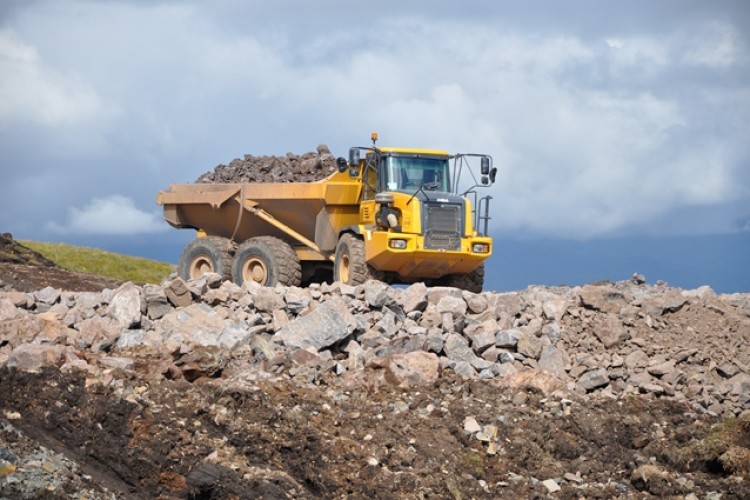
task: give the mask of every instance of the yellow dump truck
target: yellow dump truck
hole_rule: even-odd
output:
[[[349,159],[337,158],[337,170],[321,181],[298,183],[175,184],[157,195],[157,203],[163,205],[165,221],[177,228],[194,228],[198,235],[182,252],[178,266],[179,275],[184,279],[196,278],[207,272],[216,272],[238,284],[251,280],[267,286],[278,284],[299,286],[312,282],[339,281],[353,286],[374,278],[394,284],[422,281],[430,285],[453,286],[475,292],[483,290],[484,262],[493,252],[492,240],[487,234],[490,195],[479,196],[478,189],[494,183],[496,172],[489,155],[467,154],[450,155],[447,151],[376,146],[377,135],[373,133],[372,146],[350,148]]]

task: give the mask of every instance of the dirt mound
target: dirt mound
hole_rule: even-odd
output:
[[[235,286],[214,274],[186,283],[179,279],[141,287],[131,284],[97,293],[74,293],[48,288],[29,293],[0,293],[0,498],[652,498],[747,498],[750,463],[750,296],[718,296],[709,289],[680,290],[638,282],[550,288],[534,287],[520,292],[471,294],[447,287],[394,289],[374,280],[358,287],[322,284],[311,288]]]
[[[317,387],[283,381],[248,383],[234,387],[129,377],[111,385],[90,384],[83,374],[47,369],[38,374],[1,370],[0,399],[8,421],[0,427],[0,449],[13,448],[15,484],[0,480],[0,494],[23,499],[53,493],[60,497],[83,493],[91,498],[197,498],[540,498],[557,491],[561,498],[640,498],[721,492],[722,498],[743,498],[746,485],[741,476],[732,476],[703,456],[699,442],[711,437],[714,420],[669,401],[599,400],[585,405],[548,399],[533,391],[509,391],[481,381],[466,382],[448,377],[417,390],[404,391],[388,386],[374,388],[331,380]],[[470,431],[468,423],[474,421],[501,437],[498,442]]]
[[[262,183],[279,182],[309,182],[324,179],[335,171],[336,159],[325,144],[320,144],[315,152],[310,152],[299,155],[288,153],[284,156],[260,156],[246,155],[242,158],[233,159],[228,165],[222,164],[216,166],[214,170],[203,174],[195,181],[199,183],[241,183],[258,182]]]
[[[115,280],[93,275],[73,272],[59,266],[39,253],[17,242],[10,233],[1,233],[0,238],[0,291],[13,291],[29,292],[50,286],[71,291],[100,291],[105,288],[115,288],[123,283]]]
[[[21,264],[30,266],[47,267],[56,267],[56,264],[37,252],[25,246],[14,240],[12,234],[3,232],[0,236],[0,263]]]

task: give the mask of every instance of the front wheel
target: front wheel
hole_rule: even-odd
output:
[[[336,250],[334,266],[334,280],[349,285],[354,286],[365,283],[367,280],[372,279],[383,280],[383,274],[375,270],[366,262],[364,242],[352,234],[348,233],[342,236],[337,246]]]
[[[230,270],[231,266],[230,245],[229,240],[225,238],[213,236],[205,236],[207,237],[196,238],[187,245],[181,254],[178,266],[178,273],[181,278],[185,280],[197,279],[207,273],[217,273],[221,275],[224,280],[230,279],[231,274]]]
[[[301,282],[301,266],[299,258],[292,247],[280,239],[269,236],[262,236],[249,239],[242,243],[237,249],[232,266],[232,278],[237,285],[241,285],[246,281],[253,281],[264,286],[274,286],[279,283],[285,286],[299,286]]]

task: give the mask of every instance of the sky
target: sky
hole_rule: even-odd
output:
[[[490,232],[497,244],[486,268],[486,289],[511,290],[533,285],[580,285],[591,281],[628,279],[634,272],[684,288],[708,285],[722,293],[750,292],[750,29],[750,3],[745,0],[679,0],[612,2],[595,0],[483,1],[412,0],[369,3],[348,0],[290,1],[87,1],[5,0],[0,3],[0,230],[20,239],[74,243],[176,263],[182,247],[193,237],[192,231],[172,229],[163,219],[155,195],[172,183],[192,182],[200,175],[245,154],[276,155],[314,151],[318,144],[327,144],[336,156],[346,156],[349,146],[368,145],[371,131],[379,132],[380,144],[490,154],[499,173],[492,188]]]

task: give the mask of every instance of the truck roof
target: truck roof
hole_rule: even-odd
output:
[[[442,156],[449,156],[449,152],[442,150],[425,149],[413,148],[391,147],[379,147],[380,151],[387,153],[394,153],[417,154],[427,155]]]

